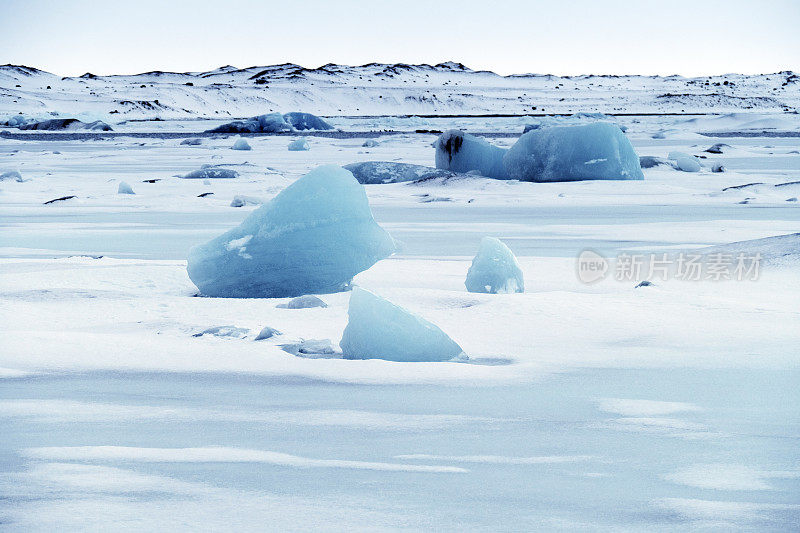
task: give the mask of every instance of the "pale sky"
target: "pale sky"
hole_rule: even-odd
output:
[[[185,0],[94,1],[0,0],[0,63],[25,64],[61,75],[100,74],[129,74],[152,70],[205,71],[227,64],[242,67],[290,62],[313,68],[329,62],[356,65],[372,62],[436,63],[449,60],[458,61],[474,69],[488,69],[499,73],[606,74],[683,74],[760,73],[800,69],[800,0],[492,0],[478,1],[284,0],[279,2],[240,0],[215,1]]]

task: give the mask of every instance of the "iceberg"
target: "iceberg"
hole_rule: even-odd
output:
[[[257,335],[254,340],[256,341],[268,339],[274,336],[281,335],[282,333],[276,329],[269,326],[265,326]]]
[[[305,137],[300,138],[295,140],[291,142],[288,146],[288,151],[306,151],[310,149],[310,145]]]
[[[353,276],[393,253],[396,249],[392,238],[374,221],[363,186],[357,182],[349,171],[337,166],[329,165],[316,168],[286,188],[268,203],[256,209],[239,226],[208,242],[190,249],[187,268],[190,278],[204,295],[219,297],[293,297],[302,295],[338,292],[348,288]]]
[[[450,171],[420,165],[383,161],[369,161],[346,165],[343,167],[351,172],[359,183],[366,184],[379,184],[415,181],[421,179],[444,177],[451,177],[456,175]]]
[[[373,139],[367,139],[369,140],[364,141],[362,145],[360,146],[370,148],[379,146],[380,142]]]
[[[508,179],[508,174],[505,169],[503,162],[507,150],[503,148],[492,145],[483,139],[470,135],[459,130],[449,130],[440,135],[435,144],[436,151],[435,156],[435,164],[437,168],[458,173],[466,173],[474,170],[484,176],[497,179]]]
[[[317,297],[312,295],[304,295],[294,298],[287,303],[276,305],[277,308],[293,309],[322,308],[327,308],[328,306],[324,301]]]
[[[483,237],[478,253],[473,260],[467,274],[465,285],[468,292],[479,293],[519,293],[524,292],[524,281],[522,271],[516,258],[510,249],[501,241],[492,237]]]
[[[65,119],[51,119],[39,122],[25,123],[16,126],[21,130],[44,130],[49,131],[72,130],[82,129],[96,131],[112,131],[112,128],[107,124],[99,120],[90,123],[86,123],[74,118],[69,118]]]
[[[180,177],[184,179],[232,179],[238,177],[238,173],[235,170],[231,169],[212,167],[206,167],[190,172]]]
[[[202,139],[200,138],[187,138],[180,142],[180,145],[184,145],[195,146],[202,145]]]
[[[206,133],[273,133],[291,131],[292,127],[284,118],[281,114],[276,112],[250,118],[245,121],[234,121],[206,131]]]
[[[435,325],[420,317],[366,290],[356,287],[352,292],[350,299],[348,313],[349,320],[340,343],[345,359],[380,359],[402,362],[422,362],[445,361],[464,357],[462,348]]]
[[[239,150],[248,151],[252,149],[246,139],[239,137],[234,143],[231,149],[235,150]]]
[[[122,180],[119,184],[118,189],[118,194],[126,194],[131,195],[135,194],[131,187],[127,182],[123,181]]]
[[[678,170],[686,172],[698,172],[701,170],[701,166],[697,159],[693,156],[682,152],[674,151],[668,154],[668,159],[675,161]]]
[[[248,205],[261,205],[265,202],[260,198],[243,195],[235,195],[233,199],[230,204],[230,207],[242,207]]]
[[[8,180],[12,179],[20,183],[25,181],[22,176],[20,172],[15,170],[0,172],[0,181]]]
[[[319,117],[309,113],[297,112],[291,112],[283,115],[284,120],[293,128],[300,131],[305,130],[331,130],[335,128]]]
[[[586,180],[640,180],[644,178],[638,157],[626,135],[615,125],[604,121],[583,125],[546,127],[532,130],[522,135],[508,151],[503,160],[508,177],[522,181],[543,182]]]

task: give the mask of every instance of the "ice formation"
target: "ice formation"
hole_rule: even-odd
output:
[[[326,303],[318,297],[311,295],[304,295],[294,298],[286,303],[277,305],[278,308],[293,309],[322,308],[326,308],[328,307]]]
[[[524,292],[524,281],[522,272],[518,262],[512,251],[502,242],[495,238],[486,236],[482,239],[478,253],[473,260],[467,274],[465,284],[467,291],[475,293],[519,293]]]
[[[288,151],[306,151],[310,149],[310,145],[305,137],[301,137],[291,142],[288,146]]]
[[[315,169],[286,188],[268,203],[255,210],[237,227],[203,245],[196,246],[190,251],[187,270],[191,279],[204,295],[222,297],[292,297],[306,294],[338,292],[347,288],[353,276],[393,253],[395,249],[393,240],[373,219],[364,188],[355,180],[350,172],[340,167],[326,165]]]
[[[245,121],[236,121],[228,123],[207,131],[207,133],[274,133],[278,132],[291,131],[292,127],[284,118],[281,114],[276,112],[250,118]]]
[[[218,326],[209,328],[193,335],[195,337],[200,337],[206,335],[220,337],[242,338],[250,331],[245,328],[241,328],[231,325],[227,325],[225,326]]]
[[[22,176],[20,172],[15,170],[7,171],[0,173],[0,181],[9,180],[13,179],[18,182],[23,182],[25,181]]]
[[[243,195],[235,195],[233,199],[230,204],[230,207],[242,207],[248,205],[261,205],[265,202],[260,198]]]
[[[701,166],[697,159],[693,156],[682,152],[674,151],[668,154],[668,159],[675,161],[678,169],[685,172],[698,172],[701,170]]]
[[[189,138],[182,141],[181,141],[180,145],[187,145],[194,146],[201,145],[202,143],[202,139],[200,138]]]
[[[343,167],[352,172],[358,183],[367,184],[377,184],[413,181],[424,178],[445,177],[450,177],[455,175],[450,171],[419,165],[382,161],[369,161],[346,165]]]
[[[238,177],[238,174],[235,170],[231,169],[212,167],[206,167],[193,171],[181,176],[184,179],[232,179]]]
[[[231,149],[235,150],[239,150],[248,151],[252,149],[246,139],[239,137],[234,143]]]
[[[127,182],[123,181],[122,180],[119,184],[118,189],[118,194],[126,194],[131,195],[135,194],[131,187]]]
[[[334,346],[330,339],[307,339],[297,343],[280,345],[283,350],[299,357],[312,358],[332,358],[337,356]]]
[[[472,171],[477,171],[484,176],[499,179],[508,179],[508,174],[504,167],[503,160],[507,150],[503,148],[492,145],[483,139],[468,134],[458,130],[449,130],[440,135],[435,144],[436,151],[435,156],[435,163],[437,168],[460,173],[466,173]]]
[[[402,362],[422,362],[445,361],[464,357],[462,348],[440,329],[426,320],[370,292],[356,287],[351,294],[348,313],[349,320],[340,343],[345,359],[380,359]]]
[[[296,130],[300,131],[305,130],[331,130],[335,128],[319,117],[309,113],[297,112],[291,112],[283,115],[284,120]]]
[[[90,123],[86,123],[74,118],[68,118],[66,119],[52,119],[39,122],[24,123],[17,126],[20,130],[46,130],[50,131],[67,130],[73,130],[82,129],[96,131],[112,131],[112,128],[107,124],[99,120]]]
[[[282,333],[276,329],[268,326],[265,326],[257,335],[254,340],[256,341],[268,339],[274,336],[281,335]]]
[[[662,158],[654,156],[640,156],[639,159],[640,167],[644,169],[649,168],[653,168],[659,166],[673,166],[672,162]]]
[[[377,141],[373,139],[367,139],[362,145],[362,147],[373,148],[371,147],[376,147],[380,144],[379,141]]]
[[[599,179],[612,180],[636,180],[643,179],[639,159],[630,142],[621,130],[616,125],[604,122],[597,122],[592,124],[549,127],[532,130],[520,137],[503,158],[508,177],[522,181],[545,182],[585,180]]]

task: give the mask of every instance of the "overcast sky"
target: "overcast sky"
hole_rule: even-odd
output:
[[[279,2],[236,0],[205,2],[198,0],[84,1],[0,0],[0,63],[25,64],[63,75],[134,73],[151,70],[204,71],[228,64],[240,67],[290,62],[313,68],[325,63],[360,64],[371,62],[436,63],[449,60],[461,62],[472,68],[493,70],[499,73],[608,74],[683,74],[758,73],[800,69],[800,0],[549,0],[421,1],[341,0],[319,1],[285,0]]]

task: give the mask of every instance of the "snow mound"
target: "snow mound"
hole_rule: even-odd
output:
[[[800,233],[791,233],[793,234],[782,235],[752,240],[734,242],[728,244],[709,247],[697,251],[706,255],[722,253],[732,255],[735,261],[738,254],[745,254],[749,256],[760,254],[762,266],[789,267],[795,267],[800,266]]]
[[[326,303],[318,297],[311,295],[304,295],[294,298],[286,303],[277,305],[278,308],[293,309],[322,308],[326,308],[328,307]]]
[[[698,172],[701,170],[701,166],[697,159],[693,156],[682,152],[673,151],[668,154],[668,159],[675,161],[678,170],[686,172]]]
[[[587,180],[640,180],[644,178],[637,155],[627,137],[616,125],[604,121],[591,124],[540,128],[525,133],[508,151],[503,159],[507,175],[511,178],[523,181],[544,182]]]
[[[345,359],[380,359],[402,362],[424,362],[445,361],[464,357],[462,348],[440,329],[426,320],[367,291],[357,287],[355,287],[350,298],[348,314],[349,320],[340,343]]]
[[[246,139],[239,137],[234,143],[231,149],[236,150],[248,151],[252,149]]]
[[[286,188],[268,203],[253,211],[240,225],[205,244],[194,247],[189,254],[187,270],[190,278],[204,295],[220,297],[291,297],[314,293],[331,293],[346,289],[355,274],[367,269],[376,262],[394,253],[396,247],[391,237],[374,221],[364,189],[347,170],[331,165],[316,168]]]
[[[122,181],[119,183],[118,190],[118,194],[126,194],[131,195],[135,194],[131,187],[127,182]]]
[[[0,173],[0,181],[8,180],[12,179],[20,183],[25,181],[22,176],[20,172],[15,170],[7,171]]]
[[[268,339],[274,336],[281,335],[282,333],[276,329],[268,326],[265,326],[257,335],[254,340],[256,341]]]
[[[319,117],[309,113],[299,112],[291,112],[283,115],[284,120],[293,128],[300,131],[307,130],[331,130],[335,128]]]
[[[232,169],[205,167],[180,176],[184,179],[232,179],[238,177],[238,172]]]
[[[369,161],[345,165],[344,168],[352,172],[358,182],[364,184],[377,184],[406,182],[438,177],[450,177],[456,175],[450,171],[419,165],[382,161]]]
[[[492,145],[483,139],[470,135],[459,130],[449,130],[440,135],[435,144],[436,151],[435,156],[435,164],[437,168],[459,173],[466,173],[472,171],[477,171],[484,176],[497,179],[509,179],[503,163],[507,150],[503,148]]]
[[[289,151],[305,151],[310,150],[310,146],[307,139],[304,137],[295,140],[289,143],[288,148]]]
[[[261,205],[265,202],[260,198],[243,195],[235,195],[233,199],[230,204],[230,207],[242,207],[248,205]]]
[[[253,117],[245,121],[236,121],[225,124],[207,131],[207,133],[273,133],[291,131],[292,127],[284,118],[281,114],[277,112]]]
[[[479,293],[519,293],[524,292],[524,281],[522,271],[512,251],[502,242],[495,238],[486,236],[482,239],[478,253],[473,260],[466,277],[465,285],[468,292]]]

